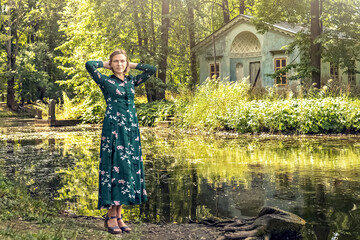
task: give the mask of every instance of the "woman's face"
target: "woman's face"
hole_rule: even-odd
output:
[[[124,73],[126,69],[127,65],[127,60],[125,55],[123,54],[118,54],[113,57],[111,62],[110,65],[114,73]]]

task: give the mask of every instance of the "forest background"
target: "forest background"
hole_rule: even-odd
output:
[[[99,88],[91,79],[84,67],[85,62],[92,59],[107,60],[110,53],[117,48],[126,49],[131,61],[149,63],[158,67],[158,73],[137,90],[138,118],[143,125],[150,125],[171,115],[176,115],[181,126],[213,129],[218,128],[232,129],[242,132],[277,131],[298,131],[304,133],[353,131],[360,130],[358,90],[339,83],[320,81],[319,58],[339,65],[349,73],[356,73],[355,62],[360,60],[360,0],[303,0],[299,1],[283,0],[128,0],[121,1],[109,0],[55,0],[50,2],[43,0],[0,0],[0,91],[7,94],[7,107],[17,109],[25,103],[33,103],[39,99],[45,106],[49,99],[58,99],[58,110],[64,118],[76,118],[88,122],[101,122],[106,105]],[[259,94],[250,93],[250,87],[243,83],[225,83],[209,81],[199,87],[196,57],[192,49],[196,44],[239,14],[246,14],[256,17],[252,20],[260,32],[266,31],[270,24],[283,21],[302,26],[306,29],[298,34],[293,45],[287,46],[289,51],[298,46],[302,54],[302,62],[297,65],[289,65],[287,69],[296,68],[296,78],[301,80],[304,91],[299,95],[290,92],[284,96],[278,95],[273,88],[265,89]],[[266,120],[267,113],[279,113]],[[319,109],[315,109],[312,101],[319,103]],[[156,101],[165,99],[171,101]]]

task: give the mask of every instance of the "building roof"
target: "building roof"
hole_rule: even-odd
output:
[[[271,25],[276,28],[274,29],[277,30],[281,30],[289,32],[295,34],[305,29],[302,26],[296,25],[291,24],[287,22],[281,22],[279,23]]]
[[[241,14],[240,14],[234,18],[230,21],[201,41],[194,46],[193,50],[196,51],[200,48],[208,44],[212,41],[212,36],[215,35],[215,39],[216,38],[224,33],[239,23],[245,22],[249,22],[251,18],[254,18],[252,16]],[[298,25],[293,25],[286,22],[281,22],[276,24],[272,24],[272,28],[273,30],[281,32],[288,35],[293,36],[304,28]]]

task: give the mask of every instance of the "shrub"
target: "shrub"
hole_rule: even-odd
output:
[[[179,111],[178,115],[183,115],[177,118],[182,123],[178,124],[183,127],[197,128],[209,130],[223,129],[228,130],[234,130],[242,133],[253,132],[290,132],[307,134],[311,133],[336,133],[360,130],[360,100],[347,98],[349,97],[335,97],[324,94],[322,90],[308,98],[293,98],[291,95],[286,99],[280,96],[277,97],[264,95],[262,99],[250,100],[249,87],[244,81],[231,83],[208,80],[200,86],[193,97],[183,110]]]
[[[150,103],[146,103],[136,104],[137,114],[140,126],[154,126],[157,122],[162,121],[166,119],[170,116],[173,116],[175,112],[175,106],[173,102],[165,101],[155,101]]]

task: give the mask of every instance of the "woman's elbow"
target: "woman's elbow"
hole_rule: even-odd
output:
[[[157,67],[156,66],[152,66],[151,72],[152,70],[153,74],[156,73],[157,69]]]
[[[91,68],[91,62],[89,61],[88,60],[85,64],[85,68],[88,70],[92,69]]]

